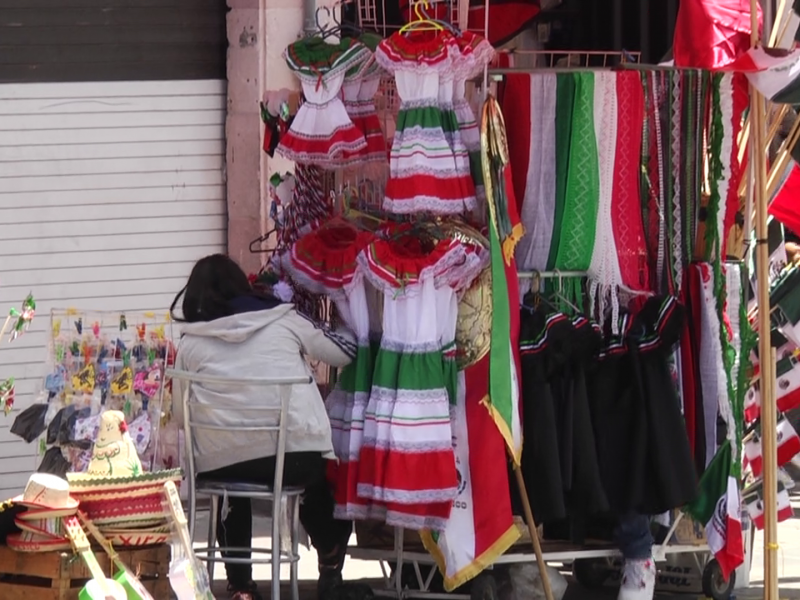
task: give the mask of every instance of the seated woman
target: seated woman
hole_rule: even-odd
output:
[[[356,345],[349,332],[333,332],[298,313],[293,306],[254,291],[242,269],[230,258],[219,254],[203,258],[194,266],[186,286],[173,301],[172,312],[182,296],[182,334],[176,360],[176,369],[224,377],[259,378],[303,376],[312,374],[304,357],[309,356],[338,368],[346,366],[355,355]],[[318,554],[320,575],[318,594],[322,600],[341,582],[341,573],[352,522],[333,519],[334,498],[325,478],[326,459],[332,457],[331,429],[323,401],[316,384],[294,386],[292,390],[287,419],[287,438],[283,481],[285,485],[305,488],[299,517]],[[276,440],[260,433],[230,433],[219,431],[197,431],[195,438],[195,463],[200,478],[273,484],[275,466]],[[221,547],[251,547],[252,519],[250,499],[228,498],[225,514],[218,514],[217,536]],[[237,387],[223,394],[196,383],[192,387],[194,400],[202,404],[214,404],[220,401],[248,406],[277,402],[277,390],[263,387]],[[250,565],[226,564],[230,596],[236,600],[259,600]],[[174,380],[173,398],[180,399],[183,382]],[[175,402],[175,417],[182,423],[182,403]],[[237,426],[232,417],[219,425]],[[242,553],[230,553],[232,557],[248,557]]]

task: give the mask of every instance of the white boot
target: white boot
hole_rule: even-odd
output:
[[[621,586],[619,591],[618,600],[653,600],[656,577],[656,567],[653,559],[647,559],[643,560],[626,560],[623,567]]]

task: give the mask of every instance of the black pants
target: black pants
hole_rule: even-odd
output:
[[[285,485],[305,488],[300,508],[299,518],[317,552],[321,567],[337,567],[343,559],[343,552],[352,531],[352,522],[333,519],[334,498],[325,477],[326,462],[318,452],[298,452],[285,454],[283,481]],[[249,547],[252,543],[252,513],[250,500],[246,498],[228,498],[229,513],[223,523],[221,516],[222,501],[218,513],[217,539],[220,546],[237,547]],[[235,464],[215,471],[200,474],[199,478],[268,484],[273,484],[275,471],[275,456]],[[243,564],[226,564],[228,582],[234,587],[247,585],[252,579],[252,566]],[[250,558],[249,553],[234,553],[223,556]]]

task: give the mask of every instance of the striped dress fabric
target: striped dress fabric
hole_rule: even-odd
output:
[[[408,33],[396,33],[379,44],[375,56],[382,68],[394,76],[400,103],[396,129],[390,155],[390,176],[385,189],[384,210],[399,214],[412,214],[459,215],[473,210],[476,206],[475,186],[470,169],[469,154],[464,142],[454,108],[455,77],[462,58],[456,38],[447,31],[412,31]]]

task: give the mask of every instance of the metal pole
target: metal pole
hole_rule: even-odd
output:
[[[312,35],[316,30],[316,22],[315,18],[316,8],[316,0],[303,0],[303,31],[305,35]]]
[[[641,55],[640,62],[647,64],[650,60],[650,43],[649,39],[650,23],[649,0],[641,0],[639,4],[639,11],[640,49]]]
[[[622,50],[623,44],[623,11],[622,0],[613,0],[613,21],[614,43],[614,50]]]

